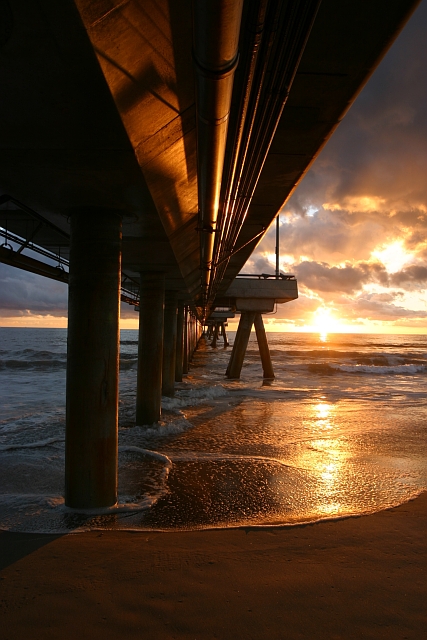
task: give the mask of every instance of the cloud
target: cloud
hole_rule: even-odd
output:
[[[427,283],[427,267],[419,265],[411,265],[401,271],[391,275],[390,278],[391,283],[398,286],[409,283]]]
[[[367,320],[382,321],[398,320],[402,319],[419,318],[427,318],[427,311],[415,311],[384,301],[377,300],[367,297],[359,297],[354,302],[351,308],[351,312],[349,317]]]
[[[427,307],[427,132],[427,49],[424,44],[427,25],[427,1],[423,1],[401,34],[281,213],[281,269],[297,274],[299,290],[318,305],[327,305],[338,316],[354,321],[358,319],[415,326],[425,320]],[[275,230],[273,225],[251,258],[251,266],[272,272],[274,268]]]
[[[379,263],[370,264],[366,263],[360,263],[356,266],[346,265],[341,267],[331,266],[325,263],[321,263],[305,261],[294,268],[298,279],[310,290],[321,292],[334,292],[353,293],[361,289],[364,284],[373,281],[379,282],[382,284],[387,284],[387,275],[384,266]]]
[[[29,273],[7,265],[0,264],[0,278],[2,285],[0,289],[0,316],[7,317],[31,315],[31,314],[61,316],[67,316],[68,290],[68,285],[44,278],[35,274]]]

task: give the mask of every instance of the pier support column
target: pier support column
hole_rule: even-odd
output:
[[[268,343],[264,325],[261,313],[256,313],[254,323],[258,345],[262,363],[263,371],[263,377],[267,379],[272,379],[275,377],[270,355]]]
[[[231,355],[228,367],[225,375],[230,379],[239,379],[243,364],[243,362],[255,317],[255,312],[247,311],[243,311],[241,315]]]
[[[183,342],[184,320],[184,306],[183,302],[178,302],[177,317],[176,351],[175,376],[175,382],[181,382],[183,374],[183,349],[184,345]]]
[[[70,507],[83,509],[109,507],[117,502],[118,398],[119,348],[119,314],[121,271],[121,218],[116,212],[88,210],[71,214],[67,359],[65,471],[65,504]]]
[[[191,363],[193,355],[194,349],[194,318],[192,313],[190,311],[188,318],[188,325],[189,329],[188,334],[188,360],[189,364]]]
[[[213,338],[211,343],[211,347],[214,348],[216,348],[218,339],[219,331],[220,326],[219,323],[215,323],[213,331]]]
[[[184,328],[183,334],[184,332],[183,339],[183,373],[186,374],[189,372],[189,317],[188,306],[185,306],[184,311],[184,325],[183,330]]]
[[[138,349],[136,418],[136,425],[150,425],[159,421],[161,413],[163,347],[164,309],[164,273],[147,273],[143,272],[140,279],[140,307]]]
[[[166,291],[165,296],[164,319],[164,332],[163,355],[162,380],[162,396],[173,397],[175,392],[175,376],[176,354],[177,324],[177,294],[172,291]]]
[[[224,344],[224,348],[228,347],[229,345],[229,343],[227,335],[225,325],[227,324],[224,322],[222,323],[221,324],[221,330],[223,338]]]

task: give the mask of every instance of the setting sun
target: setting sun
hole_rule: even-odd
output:
[[[322,335],[326,335],[329,333],[338,331],[342,328],[338,320],[334,317],[329,309],[325,307],[320,307],[313,313],[313,329],[318,332]]]

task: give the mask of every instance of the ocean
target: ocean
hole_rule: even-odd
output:
[[[264,382],[254,333],[251,338],[240,381],[229,381],[224,376],[231,348],[225,349],[220,341],[214,350],[202,338],[189,374],[178,384],[175,399],[164,398],[162,420],[158,425],[135,426],[135,402],[137,331],[121,331],[119,432],[119,503],[115,508],[81,514],[63,506],[65,405],[66,329],[0,328],[0,529],[13,531],[64,532],[98,529],[178,530],[211,528],[284,526],[371,513],[405,502],[427,489],[427,336],[268,333],[276,379]]]

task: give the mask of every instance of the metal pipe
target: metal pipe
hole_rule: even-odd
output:
[[[273,0],[268,5],[264,28],[266,35],[260,42],[260,50],[257,56],[255,75],[252,85],[254,94],[251,98],[246,117],[243,140],[238,155],[230,165],[237,164],[239,169],[232,174],[223,205],[226,224],[222,224],[222,237],[216,252],[217,269],[211,287],[213,291],[222,279],[244,223],[248,209],[272,141],[314,20],[321,0],[291,0],[286,3]]]
[[[193,4],[193,51],[196,73],[198,196],[200,221],[199,226],[201,237],[202,303],[205,307],[207,300],[207,293],[211,276],[214,242],[217,220],[229,117],[235,70],[238,62],[238,47],[243,0],[195,0]]]
[[[228,166],[224,167],[224,176],[228,177],[226,184],[224,200],[219,212],[217,227],[217,233],[215,237],[214,254],[217,260],[216,264],[212,264],[213,270],[208,297],[213,299],[212,283],[216,278],[216,272],[218,265],[218,259],[225,239],[227,237],[232,219],[233,202],[230,194],[235,180],[238,164],[236,160],[239,156],[243,138],[246,118],[250,103],[253,80],[264,29],[265,14],[269,0],[251,0],[248,4],[248,14],[246,18],[246,28],[242,36],[243,40],[242,45],[244,52],[248,49],[250,53],[239,63],[244,66],[240,71],[242,87],[235,87],[241,94],[238,118],[230,132],[232,145],[232,150]]]

